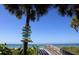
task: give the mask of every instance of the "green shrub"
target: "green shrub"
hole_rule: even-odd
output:
[[[36,55],[37,54],[36,49],[35,49],[32,47],[28,47],[27,51],[28,55]]]
[[[6,45],[2,44],[0,44],[0,55],[22,55],[23,50],[22,53],[20,49],[21,48],[14,49],[16,48],[9,49],[11,48],[6,47]],[[37,55],[37,50],[38,50],[37,46],[33,45],[32,47],[28,47],[27,51],[28,55]],[[20,54],[20,52],[21,52],[21,53]]]
[[[12,54],[11,49],[7,48],[4,44],[0,44],[0,55],[11,55]]]

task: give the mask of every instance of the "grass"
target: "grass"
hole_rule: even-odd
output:
[[[75,55],[79,55],[79,47],[73,46],[75,47],[70,46],[72,47],[62,47],[61,49],[65,50]]]

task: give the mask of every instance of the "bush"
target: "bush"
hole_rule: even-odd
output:
[[[4,44],[0,44],[0,55],[11,55],[12,54],[11,49],[7,48]]]
[[[38,50],[36,46],[34,44],[32,47],[28,47],[27,53],[29,54],[27,55],[37,55],[37,50]]]
[[[5,46],[7,45],[1,44],[0,45],[0,55],[22,55],[23,49],[17,48],[16,50],[15,48],[11,49],[7,47]],[[37,50],[38,50],[37,46],[33,45],[32,47],[28,47],[27,51],[28,55],[37,55]],[[21,51],[22,51],[22,52],[21,53]]]

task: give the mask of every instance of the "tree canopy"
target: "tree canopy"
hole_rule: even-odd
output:
[[[33,4],[6,4],[4,5],[7,10],[11,13],[15,15],[16,15],[17,18],[21,19],[24,14],[25,16],[29,17],[30,20],[35,21],[35,19],[39,19],[40,16],[42,16],[47,13],[48,9],[50,6],[51,5],[41,5],[37,4],[39,5]]]
[[[59,5],[54,5],[54,8],[57,8],[58,12],[63,16],[67,15],[65,16],[71,16],[72,17],[71,26],[73,28],[77,31],[78,31],[79,25],[79,5],[77,4],[63,4]]]
[[[15,15],[16,15],[17,18],[21,19],[24,14],[26,18],[27,16],[29,20],[34,21],[37,19],[38,20],[40,16],[42,16],[46,14],[49,10],[49,9],[53,9],[53,8],[57,9],[60,14],[60,15],[65,16],[65,15],[73,17],[74,16],[76,16],[77,19],[75,20],[79,20],[79,5],[77,4],[6,4],[4,5],[7,10],[11,13]],[[78,30],[79,25],[72,24],[74,25],[72,26],[73,28]],[[72,19],[72,21],[71,24],[73,21]],[[76,21],[76,23],[77,23],[77,22]]]

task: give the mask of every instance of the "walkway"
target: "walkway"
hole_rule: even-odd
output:
[[[61,51],[60,53],[60,48],[57,47],[52,45],[46,45],[44,49],[45,49],[51,53],[51,55],[62,55]]]
[[[40,48],[38,52],[39,55],[62,55],[62,53],[61,53],[59,48],[55,46],[50,45],[46,45],[44,48]]]
[[[43,49],[39,49],[38,55],[49,55],[49,53]]]

